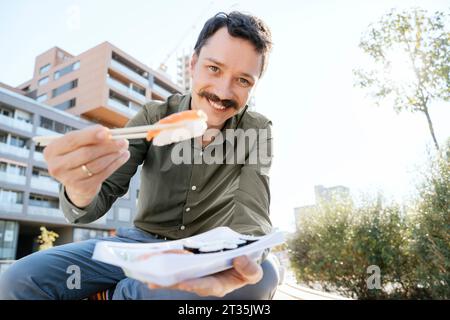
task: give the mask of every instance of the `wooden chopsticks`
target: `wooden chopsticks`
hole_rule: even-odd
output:
[[[111,135],[111,139],[117,140],[120,139],[137,139],[146,138],[148,131],[159,131],[171,129],[175,129],[183,127],[184,125],[183,121],[178,123],[168,124],[157,124],[124,128],[112,129],[108,131]],[[48,145],[52,141],[63,136],[64,135],[58,134],[48,136],[36,136],[32,138],[37,145],[44,146]]]

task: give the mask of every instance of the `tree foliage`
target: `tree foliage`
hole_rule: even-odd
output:
[[[415,9],[398,12],[394,10],[383,16],[378,22],[371,24],[362,37],[359,46],[368,56],[371,62],[363,69],[354,70],[356,81],[355,85],[368,90],[378,105],[382,101],[388,101],[398,113],[403,110],[414,112],[423,112],[427,118],[429,128],[437,150],[439,148],[428,109],[432,101],[437,100],[450,101],[450,26],[448,13],[438,12],[430,15],[423,9],[415,8]]]
[[[296,235],[289,243],[291,264],[299,281],[308,285],[320,284],[325,290],[338,292],[347,296],[363,299],[412,299],[450,299],[450,280],[449,276],[450,262],[450,141],[443,152],[431,162],[430,170],[426,172],[424,182],[419,186],[420,193],[414,203],[403,206],[394,203],[388,204],[379,197],[367,200],[357,206],[350,201],[345,202],[336,200],[320,203],[308,214],[300,217],[299,228]],[[379,266],[381,273],[381,287],[373,289],[368,286],[368,266]]]
[[[428,173],[424,176],[424,182],[420,187],[420,195],[416,203],[415,212],[414,223],[412,227],[413,233],[412,252],[414,260],[413,262],[416,267],[414,270],[415,278],[419,280],[417,285],[427,297],[435,299],[443,298],[450,299],[450,139],[448,139],[446,148],[435,161],[431,162]]]

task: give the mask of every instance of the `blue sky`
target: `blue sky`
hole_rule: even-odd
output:
[[[259,84],[256,94],[257,110],[271,119],[273,123],[275,157],[271,174],[272,205],[271,212],[274,225],[286,230],[293,230],[293,207],[314,203],[314,185],[321,184],[326,186],[343,185],[349,186],[354,194],[372,193],[382,189],[388,198],[400,200],[408,197],[414,190],[414,185],[417,181],[417,167],[424,162],[427,147],[432,147],[425,117],[421,114],[394,113],[389,106],[375,107],[373,101],[365,97],[365,93],[353,87],[352,69],[363,65],[364,58],[358,46],[360,36],[369,24],[394,7],[407,8],[418,6],[430,11],[450,9],[447,1],[432,0],[412,1],[260,1],[136,1],[28,1],[0,1],[0,81],[16,86],[32,76],[35,56],[54,46],[58,46],[73,54],[78,54],[104,41],[109,41],[149,66],[156,68],[174,49],[190,51],[205,20],[218,11],[243,10],[261,17],[272,29],[274,48],[266,74]],[[450,110],[448,103],[436,102],[429,108],[440,143],[450,136]],[[168,61],[170,72],[174,73],[173,56]]]

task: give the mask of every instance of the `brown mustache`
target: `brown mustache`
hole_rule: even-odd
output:
[[[198,95],[207,99],[222,106],[226,108],[233,108],[237,110],[238,108],[238,104],[235,100],[229,99],[225,99],[223,100],[221,99],[216,95],[212,93],[205,91],[199,91]]]

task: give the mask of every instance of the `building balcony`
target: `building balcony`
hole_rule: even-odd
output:
[[[32,124],[28,123],[24,121],[5,116],[6,115],[0,115],[0,123],[6,125],[10,127],[31,133],[33,128]]]
[[[12,203],[4,202],[0,202],[0,213],[13,214],[22,213],[23,205],[21,204]]]
[[[110,77],[108,77],[107,80],[107,82],[111,87],[123,92],[124,93],[129,93],[129,92],[131,89],[127,86],[116,80]]]
[[[137,111],[132,109],[129,105],[126,105],[119,101],[120,100],[113,99],[109,98],[111,99],[108,99],[108,104],[109,106],[117,109],[123,113],[125,113],[127,116],[132,117],[135,115],[136,115]]]
[[[155,83],[154,83],[152,87],[152,91],[159,95],[165,99],[171,95],[172,95],[172,93],[166,89],[162,87]]]
[[[37,135],[62,135],[54,131],[41,127],[37,127],[36,132]]]
[[[112,68],[117,70],[128,76],[132,79],[138,82],[145,87],[149,87],[149,80],[134,71],[126,66],[117,61],[112,59],[111,62],[111,66]]]
[[[43,177],[39,178],[34,177],[32,178],[31,179],[30,186],[35,189],[38,189],[56,193],[60,192],[59,191],[59,186],[60,184],[52,179]]]
[[[127,94],[137,99],[140,102],[145,104],[146,100],[145,96],[126,86],[118,81],[114,79],[109,77],[108,79],[107,77],[107,82],[110,87],[119,91],[120,92]]]
[[[28,158],[29,156],[29,150],[25,148],[22,148],[18,147],[3,143],[0,143],[0,149],[2,153],[10,154],[13,155],[25,158]]]
[[[1,182],[5,182],[15,184],[25,185],[26,183],[26,176],[23,176],[11,173],[5,172],[0,172],[0,180]]]
[[[143,104],[145,104],[147,101],[146,97],[138,92],[134,91],[136,90],[130,89],[130,92],[129,92],[131,96],[135,98],[140,102]]]
[[[32,205],[28,206],[28,210],[27,214],[29,215],[38,216],[43,216],[59,218],[64,218],[64,216],[61,210],[56,208],[41,207],[37,206],[30,206]]]

